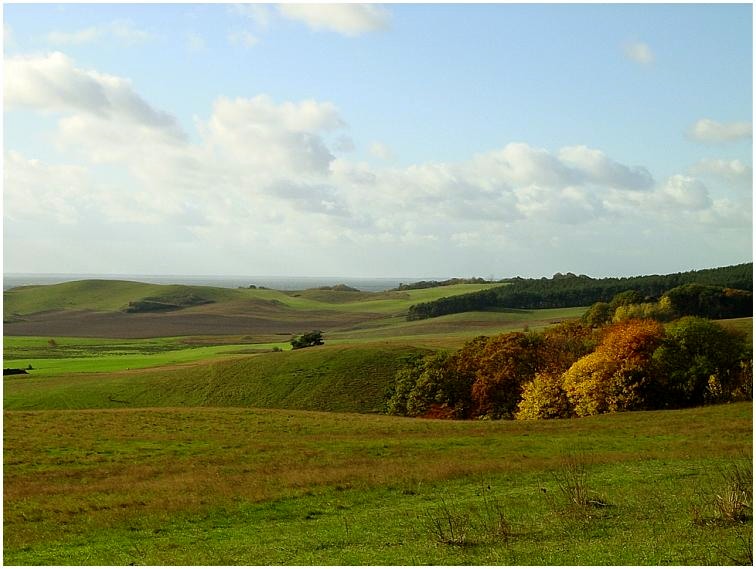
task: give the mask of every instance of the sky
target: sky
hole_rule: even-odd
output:
[[[752,6],[748,4],[119,4],[4,4],[3,133],[3,272],[42,273],[395,277],[538,277],[569,272],[597,277],[669,273],[752,261],[752,84]]]

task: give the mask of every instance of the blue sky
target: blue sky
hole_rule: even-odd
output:
[[[369,276],[540,276],[569,271],[597,276],[675,271],[750,261],[752,251],[752,5],[303,5],[4,5],[5,58],[4,153],[4,271],[27,272]]]

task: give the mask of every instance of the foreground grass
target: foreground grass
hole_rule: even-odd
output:
[[[4,563],[9,564],[423,564],[747,564],[752,553],[750,510],[744,521],[725,523],[714,506],[733,464],[750,463],[752,440],[752,405],[736,404],[679,411],[628,413],[575,420],[532,422],[453,422],[414,420],[382,416],[214,408],[4,412]],[[557,480],[575,461],[585,466],[588,478],[583,482],[599,506],[575,507],[561,494]],[[439,524],[456,528],[457,540],[438,530]]]

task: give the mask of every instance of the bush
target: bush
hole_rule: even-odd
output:
[[[324,344],[324,342],[321,331],[316,330],[292,339],[290,342],[293,349],[299,349]]]

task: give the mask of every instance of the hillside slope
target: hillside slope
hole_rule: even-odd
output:
[[[147,284],[125,281],[87,280],[42,286],[24,286],[4,292],[4,334],[21,335],[136,338],[204,334],[247,334],[292,335],[314,329],[331,330],[353,328],[367,321],[404,315],[411,305],[418,302],[428,302],[444,296],[468,293],[496,286],[489,284],[465,284],[412,291],[393,291],[381,293],[369,293],[346,290],[330,290],[280,291],[265,289],[235,289],[201,286]]]
[[[367,413],[381,411],[385,393],[403,359],[411,353],[419,353],[416,348],[376,343],[362,346],[323,346],[287,352],[260,354],[246,358],[202,364],[116,373],[67,374],[60,377],[25,377],[20,381],[9,375],[4,378],[4,409],[64,409],[150,407],[236,406]]]

